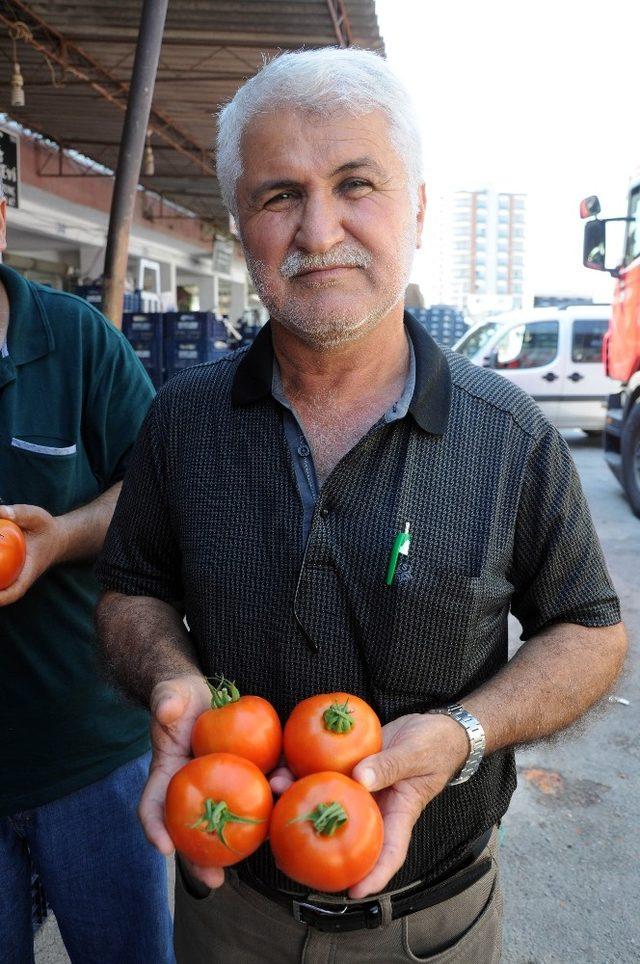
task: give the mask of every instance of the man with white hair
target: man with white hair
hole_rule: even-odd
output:
[[[312,894],[277,870],[267,845],[226,875],[178,861],[174,944],[179,962],[388,962],[424,959],[479,964],[500,960],[501,918],[495,831],[516,784],[513,747],[565,728],[604,693],[618,674],[626,647],[618,606],[567,447],[530,399],[505,380],[439,348],[403,310],[403,296],[426,213],[419,140],[406,92],[381,58],[368,52],[332,49],[281,55],[245,84],[219,116],[217,172],[226,202],[237,221],[248,265],[271,319],[250,348],[216,363],[186,371],[161,390],[142,431],[98,568],[105,592],[98,611],[100,636],[114,675],[131,697],[152,708],[155,762],[139,810],[147,835],[164,854],[174,849],[162,820],[168,779],[190,756],[190,727],[211,700],[202,677],[224,670],[246,691],[269,697],[284,720],[298,701],[316,692],[347,691],[368,699],[384,722],[384,750],[358,764],[352,776],[375,792],[385,821],[384,847],[376,867],[345,895]],[[522,621],[525,646],[507,663],[508,608]],[[284,766],[270,776],[278,793],[293,779]],[[409,554],[393,553],[404,533]]]

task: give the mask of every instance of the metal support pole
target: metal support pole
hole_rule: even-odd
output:
[[[144,0],[120,148],[113,190],[109,227],[105,257],[103,311],[117,327],[121,327],[124,290],[129,241],[147,129],[164,29],[168,0]]]

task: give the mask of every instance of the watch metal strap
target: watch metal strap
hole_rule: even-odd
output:
[[[460,773],[448,783],[449,787],[464,783],[477,771],[483,758],[486,742],[484,729],[479,721],[459,704],[452,704],[446,707],[430,710],[431,713],[448,715],[465,728],[470,746],[470,753]]]

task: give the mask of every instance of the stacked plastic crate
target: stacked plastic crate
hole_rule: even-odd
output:
[[[462,312],[452,306],[446,305],[435,305],[428,308],[416,308],[408,309],[415,319],[423,325],[438,344],[444,347],[450,347],[466,332],[468,327]]]
[[[100,310],[102,309],[103,295],[103,289],[101,283],[93,283],[95,284],[76,286],[74,293],[90,303]],[[137,290],[134,292],[125,292],[123,298],[123,312],[139,312],[141,309],[141,292]]]
[[[212,361],[228,353],[229,349],[226,329],[222,320],[216,317],[213,312],[169,312],[164,315],[164,347],[165,379],[169,379],[183,369],[194,365]]]
[[[155,387],[159,388],[163,383],[164,379],[163,336],[163,315],[159,313],[123,313],[122,330],[150,377]]]

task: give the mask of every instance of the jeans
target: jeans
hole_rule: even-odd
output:
[[[0,819],[0,960],[5,964],[30,964],[34,961],[31,915],[30,857],[43,883],[71,961],[80,964],[173,964],[172,926],[168,902],[166,860],[146,841],[135,812],[148,772],[150,753],[116,769],[102,780],[48,804]]]

